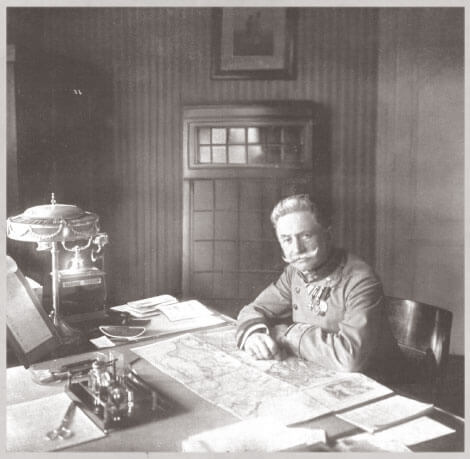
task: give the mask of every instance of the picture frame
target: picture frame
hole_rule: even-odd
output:
[[[211,74],[212,79],[280,79],[287,80],[296,78],[296,52],[295,34],[297,18],[297,12],[295,8],[214,8],[212,14],[212,51]]]

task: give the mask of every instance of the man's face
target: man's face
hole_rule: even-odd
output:
[[[321,226],[317,221],[312,213],[308,211],[300,211],[287,214],[279,218],[276,225],[276,234],[282,249],[285,257],[290,262],[300,256],[308,254],[308,256],[292,262],[295,267],[301,271],[310,271],[315,269],[321,265],[328,257],[331,245],[329,231]]]

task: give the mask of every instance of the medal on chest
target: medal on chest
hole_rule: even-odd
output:
[[[329,296],[331,291],[331,287],[327,286],[320,286],[316,285],[311,290],[308,286],[307,288],[310,298],[310,310],[316,314],[321,316],[325,315],[328,309],[328,305],[327,300]]]

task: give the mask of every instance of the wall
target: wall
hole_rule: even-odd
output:
[[[297,34],[298,78],[291,81],[216,81],[209,78],[211,13],[209,8],[94,8],[44,8],[44,29],[39,34],[44,41],[45,50],[88,62],[109,75],[113,95],[112,136],[100,167],[94,210],[101,215],[102,227],[111,236],[107,253],[110,300],[118,302],[159,293],[177,293],[181,290],[182,204],[182,107],[187,104],[202,103],[249,102],[253,100],[274,100],[297,99],[314,101],[322,110],[323,122],[328,128],[317,142],[330,150],[332,174],[331,188],[336,224],[336,238],[339,244],[350,248],[373,263],[374,252],[374,163],[376,91],[377,12],[373,9],[300,9]],[[19,14],[18,10],[9,9],[9,15]]]
[[[108,76],[114,110],[109,120],[112,136],[92,184],[98,191],[93,210],[102,216],[102,228],[109,233],[111,242],[107,250],[110,302],[117,302],[163,292],[177,293],[181,290],[182,146],[182,105],[197,103],[220,103],[280,99],[303,99],[315,102],[321,110],[326,131],[318,143],[330,151],[332,175],[331,190],[336,222],[336,241],[375,263],[388,293],[442,305],[455,313],[451,349],[463,353],[463,130],[462,21],[456,9],[350,9],[320,8],[300,9],[297,35],[298,79],[290,81],[216,81],[209,78],[211,16],[209,8],[110,8],[22,9],[8,8],[8,42],[21,46],[27,44],[92,64]]]
[[[388,294],[438,305],[454,312],[451,352],[464,353],[464,132],[463,9],[432,9],[419,10],[414,9],[381,11],[379,17],[380,42],[378,83],[377,164],[377,268],[382,277]]]

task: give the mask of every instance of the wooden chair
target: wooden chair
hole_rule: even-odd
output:
[[[394,387],[395,391],[429,402],[437,404],[440,387],[445,376],[448,359],[452,318],[452,312],[435,306],[410,300],[391,297],[387,297],[387,312],[392,332],[400,348],[405,359],[405,374],[400,375],[401,382]]]

